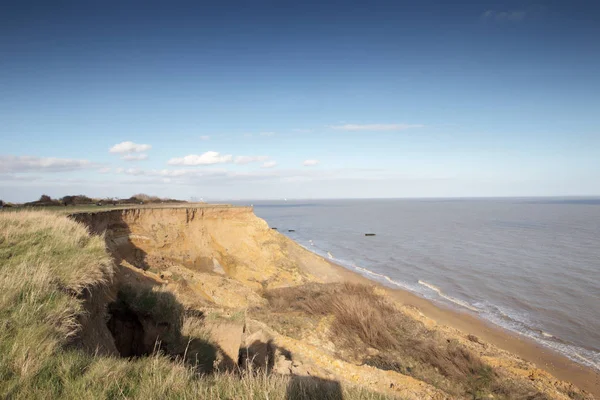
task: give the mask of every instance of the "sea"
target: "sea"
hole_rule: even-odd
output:
[[[255,214],[309,250],[387,286],[405,289],[430,300],[474,314],[492,323],[532,339],[582,364],[600,370],[600,198],[488,198],[484,199],[373,199],[258,201],[237,202],[241,204],[253,205]]]

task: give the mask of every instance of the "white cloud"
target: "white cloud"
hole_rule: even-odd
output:
[[[260,132],[260,136],[273,136],[277,133],[273,132]]]
[[[244,133],[243,136],[244,137],[248,138],[253,137],[253,134],[251,133]]]
[[[267,161],[269,157],[267,156],[237,156],[235,159],[235,164],[246,164],[254,162],[263,162]]]
[[[125,170],[124,168],[120,167],[118,168],[117,169],[116,167],[115,172],[119,174],[124,172]]]
[[[425,126],[421,124],[345,124],[341,125],[337,125],[329,126],[329,128],[338,130],[351,131],[398,131],[407,129],[418,128],[422,128]]]
[[[149,150],[153,147],[148,144],[137,144],[130,141],[125,141],[112,146],[109,150],[110,153],[124,154],[125,153],[139,153],[144,152]]]
[[[208,135],[202,135],[201,137],[200,135],[200,140],[205,141],[206,141],[210,140],[210,136]]]
[[[166,178],[171,185],[188,185],[192,186],[203,185],[227,185],[239,182],[252,182],[270,184],[278,184],[282,182],[303,182],[321,180],[355,179],[380,180],[388,177],[384,171],[373,169],[357,169],[347,168],[330,170],[306,168],[298,169],[266,169],[247,171],[234,171],[221,168],[209,168],[200,169],[190,168],[154,170],[126,169],[124,175],[129,175],[128,179],[115,181],[121,184],[158,184],[165,183]]]
[[[107,167],[103,168],[102,168],[97,171],[100,173],[105,174],[111,172],[111,168]]]
[[[36,171],[57,172],[61,172],[79,170],[97,166],[88,160],[78,159],[68,159],[48,157],[22,156],[0,156],[0,173],[13,172],[27,172]]]
[[[267,161],[262,164],[262,168],[272,168],[276,166],[277,164],[277,162],[275,161]]]
[[[291,131],[298,133],[309,133],[313,131],[310,129],[294,129]]]
[[[491,20],[493,19],[497,21],[514,21],[514,22],[523,20],[527,16],[527,12],[522,10],[512,11],[502,11],[488,10],[481,14],[481,18],[487,20]]]
[[[148,156],[149,155],[141,153],[143,154],[126,154],[121,157],[122,160],[129,161],[137,161],[144,160],[148,158]]]
[[[168,161],[168,165],[186,165],[190,166],[201,165],[207,165],[223,163],[228,163],[233,161],[233,155],[221,155],[220,153],[213,151],[209,151],[200,155],[196,155],[192,154],[181,158],[173,158]]]
[[[309,160],[305,160],[303,163],[304,166],[315,166],[319,164],[319,160],[313,159],[307,159]]]

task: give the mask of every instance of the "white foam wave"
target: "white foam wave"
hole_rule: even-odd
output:
[[[533,340],[564,355],[568,358],[580,364],[582,364],[600,371],[600,353],[585,349],[568,343],[556,336],[537,328],[533,327],[527,316],[520,313],[514,310],[509,310],[498,306],[482,303],[480,315],[491,322],[504,328]]]
[[[387,276],[382,274],[376,273],[372,271],[365,268],[359,267],[354,264],[352,264],[352,267],[368,275],[374,276],[382,278],[387,278]]]
[[[461,306],[475,312],[479,312],[480,310],[464,301],[447,295],[442,292],[439,288],[431,284],[421,280],[418,280],[418,283],[434,291],[441,297],[451,302]]]
[[[597,363],[584,357],[578,353],[576,352],[574,352],[574,356],[578,358],[588,364],[594,367],[599,370],[600,370],[600,364]]]

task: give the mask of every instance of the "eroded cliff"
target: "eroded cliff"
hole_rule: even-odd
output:
[[[200,330],[208,335],[216,350],[202,365],[203,369],[239,367],[248,363],[275,373],[317,377],[328,380],[365,386],[378,391],[413,399],[466,397],[527,398],[589,398],[569,383],[558,381],[530,364],[462,332],[439,326],[412,307],[395,303],[382,290],[360,286],[344,286],[342,274],[329,263],[273,230],[248,207],[189,206],[185,207],[127,209],[72,214],[71,218],[86,225],[92,233],[103,235],[107,248],[117,264],[115,283],[104,304],[109,309],[108,323],[102,326],[102,307],[93,302],[88,323],[82,323],[81,344],[91,350],[101,348],[106,353],[128,357],[150,354],[157,340],[170,355],[206,357],[206,345],[197,339],[192,340],[194,330]],[[152,290],[151,305],[145,294]],[[109,330],[114,340],[107,340]]]
[[[102,212],[73,214],[72,218],[87,225],[92,233],[104,234],[107,246],[117,263],[126,262],[140,269],[161,271],[177,265],[194,272],[216,274],[232,278],[254,289],[295,285],[317,279],[301,266],[304,262],[295,251],[288,251],[291,244],[288,239],[270,229],[265,221],[256,217],[250,207],[202,207],[198,208],[172,208],[116,210]]]

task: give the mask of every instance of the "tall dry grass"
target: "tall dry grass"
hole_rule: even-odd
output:
[[[314,318],[333,316],[328,339],[335,343],[340,357],[352,362],[370,365],[383,370],[393,370],[426,382],[454,396],[478,399],[490,396],[503,399],[542,398],[535,388],[527,382],[516,382],[499,376],[495,370],[481,360],[479,356],[455,340],[449,340],[428,329],[420,322],[404,314],[385,298],[375,293],[371,286],[350,284],[308,284],[298,287],[272,290],[264,294],[269,302],[269,311],[258,310],[258,315],[294,316],[300,312]],[[290,327],[289,321],[279,321],[281,326]]]
[[[50,364],[33,379],[25,382],[16,390],[3,394],[12,399],[71,399],[75,400],[90,399],[182,399],[296,400],[322,399],[337,400],[356,400],[360,399],[373,400],[385,399],[389,397],[353,387],[343,387],[331,382],[309,379],[298,379],[294,377],[244,371],[237,373],[218,373],[204,376],[200,376],[180,362],[175,362],[159,355],[131,360],[111,358],[96,358],[82,353],[68,352],[55,355]]]
[[[75,335],[78,329],[77,320],[82,311],[82,303],[78,298],[86,288],[107,283],[114,273],[112,261],[105,251],[104,240],[100,237],[91,237],[84,227],[67,219],[50,213],[29,211],[12,213],[0,213],[0,379],[4,384],[14,377],[27,378],[37,373],[49,357]]]

